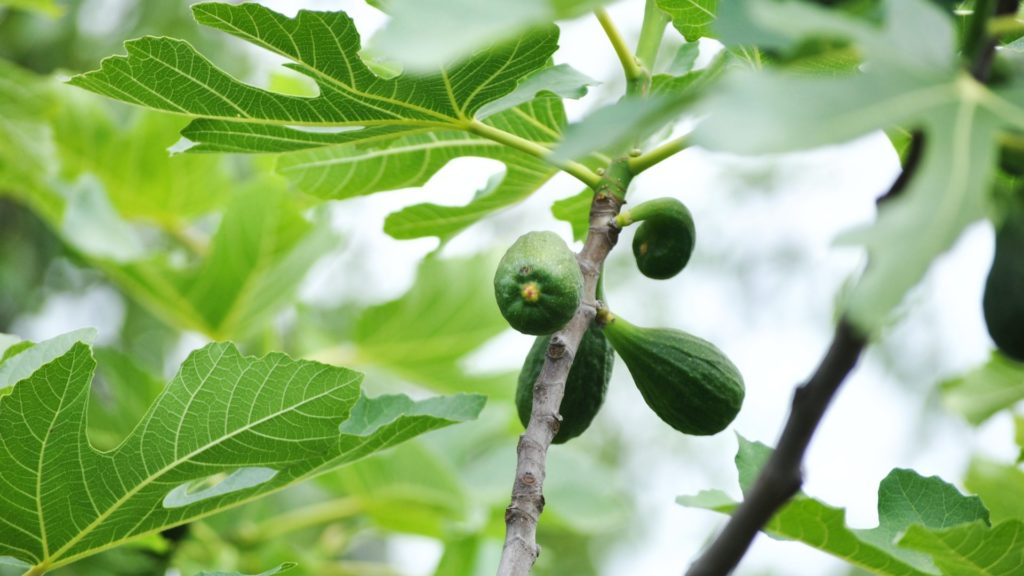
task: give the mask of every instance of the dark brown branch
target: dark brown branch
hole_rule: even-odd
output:
[[[596,190],[590,213],[590,228],[583,248],[577,257],[584,279],[582,304],[568,324],[552,336],[543,368],[534,387],[531,417],[525,432],[521,435],[517,449],[518,461],[510,505],[506,509],[506,537],[497,576],[527,576],[540,552],[536,539],[537,525],[544,506],[543,487],[546,471],[546,453],[559,428],[561,418],[559,411],[568,374],[581,339],[595,318],[597,286],[603,262],[618,240],[618,229],[610,224],[621,208],[625,191],[631,177],[624,159],[612,163]]]
[[[810,442],[836,392],[855,365],[867,344],[867,337],[856,330],[844,317],[838,324],[831,346],[810,380],[795,391],[791,411],[775,450],[762,470],[752,488],[716,539],[691,566],[685,576],[724,576],[733,570],[747,551],[759,531],[784,504],[798,492],[803,482],[802,462]],[[903,170],[884,195],[877,200],[881,204],[899,195],[907,186],[920,163],[923,152],[924,138],[920,132],[914,132]]]
[[[797,389],[794,395],[791,412],[777,446],[744,501],[734,513],[722,532],[713,543],[691,567],[685,576],[721,576],[732,571],[746,552],[760,528],[771,519],[775,511],[799,491],[803,481],[802,462],[809,444],[828,406],[844,380],[856,364],[868,340],[844,320],[839,323],[832,343],[826,355],[809,381]]]

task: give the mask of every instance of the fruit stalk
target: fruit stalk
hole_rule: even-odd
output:
[[[537,525],[544,506],[543,487],[546,471],[546,453],[559,429],[559,411],[574,356],[587,329],[591,326],[597,311],[597,286],[603,262],[618,240],[618,229],[610,224],[623,205],[625,192],[632,177],[624,158],[611,163],[595,189],[590,211],[590,225],[584,245],[577,258],[584,280],[582,303],[566,326],[552,335],[544,364],[534,390],[531,418],[524,433],[520,437],[517,449],[517,465],[510,505],[505,509],[506,536],[497,576],[527,576],[540,552],[536,539]]]

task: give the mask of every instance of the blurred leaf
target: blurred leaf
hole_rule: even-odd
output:
[[[361,374],[346,369],[291,359],[279,352],[260,358],[242,356],[232,344],[211,344],[191,354],[130,436],[115,451],[102,453],[91,447],[84,435],[89,383],[96,365],[86,344],[77,343],[61,356],[42,367],[0,400],[0,435],[7,449],[0,458],[7,488],[0,497],[0,555],[8,555],[45,569],[63,565],[132,538],[165,529],[252,499],[437,428],[475,418],[484,404],[481,396],[438,397],[416,402],[400,395],[367,399],[360,391]]]
[[[91,445],[102,451],[114,449],[129,435],[164,388],[164,382],[138,365],[132,357],[111,348],[100,347],[93,350],[98,366],[92,389],[88,410],[88,432]]]
[[[291,299],[312,263],[337,243],[336,239],[324,223],[312,223],[306,220],[286,194],[272,187],[238,191],[228,206],[210,247],[208,256],[192,267],[181,268],[165,254],[146,260],[121,264],[98,259],[95,263],[126,291],[171,325],[199,331],[215,339],[244,337],[263,327]]]
[[[657,0],[658,7],[669,15],[674,26],[689,42],[693,42],[702,37],[712,36],[711,31],[717,7],[717,0]],[[730,4],[738,0],[730,0],[724,4]]]
[[[763,530],[772,537],[797,540],[879,575],[909,575],[918,576],[939,574],[928,557],[907,548],[920,548],[915,544],[905,546],[901,536],[909,530],[919,534],[942,538],[951,527],[979,525],[987,529],[989,513],[977,497],[962,495],[956,488],[936,477],[923,477],[910,470],[895,469],[879,484],[878,497],[879,526],[868,530],[848,528],[844,510],[832,507],[800,493],[779,510]],[[739,437],[740,447],[736,460],[744,493],[749,489],[771,452],[770,447]],[[709,491],[690,497],[679,497],[680,504],[731,513],[739,504],[720,491]],[[988,551],[1007,550],[1001,542],[993,542]],[[967,573],[955,572],[940,572],[944,575],[954,576]],[[1012,572],[998,572],[1004,576]]]
[[[698,42],[686,42],[680,46],[665,70],[666,74],[674,76],[682,75],[692,71],[700,52],[700,46]]]
[[[444,63],[466,57],[493,43],[509,39],[526,30],[562,19],[574,18],[610,2],[612,0],[519,0],[512,2],[497,0],[387,0],[380,3],[392,18],[371,41],[372,46],[381,53],[419,70],[429,70]]]
[[[5,556],[0,556],[0,576],[22,576],[31,569],[31,565],[19,561],[13,558]]]
[[[888,0],[886,24],[880,28],[865,20],[801,3],[752,0],[743,3],[752,21],[791,40],[806,36],[835,36],[854,41],[866,57],[863,73],[824,78],[769,72],[734,74],[700,109],[707,116],[693,134],[694,142],[713,149],[745,154],[762,154],[791,151],[842,142],[881,128],[901,126],[923,130],[925,141],[923,156],[909,184],[900,196],[882,206],[875,225],[844,235],[843,242],[865,245],[872,260],[845,305],[846,312],[863,331],[874,332],[911,287],[921,279],[934,259],[950,247],[966,226],[985,215],[986,193],[993,174],[997,135],[1008,126],[1024,127],[1024,109],[1013,102],[1016,92],[991,90],[956,68],[954,27],[949,15],[926,0]]]
[[[1024,471],[1015,466],[998,463],[978,457],[973,459],[964,479],[964,487],[980,496],[991,513],[992,521],[997,524],[1007,520],[1024,520]]]
[[[284,563],[274,568],[251,576],[271,576],[285,572],[296,566],[294,563]],[[212,572],[204,571],[197,574],[196,576],[250,576],[237,572],[230,572],[216,571]]]
[[[138,231],[126,221],[121,218],[109,200],[100,182],[91,175],[84,175],[71,185],[60,187],[67,199],[62,220],[60,224],[60,232],[79,250],[93,258],[108,260],[112,262],[123,263],[143,258],[146,254],[146,247]]]
[[[0,333],[0,365],[10,357],[33,345],[33,343],[28,341],[23,341],[16,336]]]
[[[10,328],[17,317],[31,315],[43,305],[48,295],[46,279],[54,263],[65,254],[65,248],[52,229],[29,206],[4,197],[4,193],[0,189],[0,284],[3,288],[0,292],[0,331]]]
[[[962,415],[974,425],[980,424],[997,412],[1011,407],[1024,398],[1024,364],[1012,360],[994,351],[988,363],[962,376],[942,384],[943,400],[947,407]]]
[[[1015,415],[1014,419],[1015,425],[1015,436],[1018,447],[1021,448],[1021,453],[1018,458],[1018,463],[1024,462],[1024,416],[1019,415]]]
[[[439,391],[472,391],[502,397],[510,397],[514,388],[507,374],[500,374],[497,378],[469,376],[457,365],[462,358],[509,328],[495,305],[492,286],[495,262],[488,254],[464,259],[426,258],[420,266],[414,283],[407,293],[395,300],[366,309],[358,319],[352,337],[358,359],[395,373],[409,380]]]
[[[55,0],[0,0],[0,7],[10,7],[16,9],[30,10],[40,12],[52,16],[59,16],[62,12],[62,8],[57,4]]]
[[[801,0],[738,0],[721,4],[715,26],[718,37],[727,46],[752,45],[781,55],[808,47],[808,40],[826,38],[852,42],[868,61],[879,63],[883,62],[898,68],[929,72],[940,70],[951,71],[956,63],[956,35],[950,13],[938,7],[930,0],[884,0],[884,26],[850,12]],[[917,32],[929,32],[924,36],[913,36]]]
[[[65,85],[54,88],[62,103],[52,123],[61,162],[61,171],[65,178],[72,179],[84,173],[92,174],[101,183],[110,201],[123,218],[148,220],[169,227],[180,227],[182,222],[221,207],[228,198],[233,183],[221,158],[198,155],[170,155],[166,149],[176,141],[178,133],[185,124],[181,118],[137,110],[125,121],[118,121],[108,101]]]
[[[361,461],[343,469],[335,476],[337,485],[347,494],[358,499],[361,509],[379,526],[391,531],[441,537],[447,525],[463,519],[468,511],[468,504],[457,476],[452,471],[450,463],[419,442],[408,442],[393,450]]]
[[[444,552],[432,576],[480,576],[489,575],[492,566],[488,566],[480,561],[481,551],[483,540],[480,536],[471,535],[450,538],[444,541]]]
[[[656,75],[652,80],[650,96],[643,98],[624,98],[616,103],[596,110],[579,122],[566,127],[564,139],[552,155],[556,161],[579,159],[596,152],[602,152],[615,156],[630,150],[638,140],[642,140],[661,130],[688,109],[695,99],[717,80],[728,61],[728,55],[723,53],[710,63],[708,67],[692,71],[680,76]]]
[[[629,515],[628,499],[615,471],[583,450],[570,447],[551,450],[548,454],[548,474],[545,486],[546,503],[543,528],[549,531],[549,535],[568,534],[587,536],[614,534],[626,522]],[[504,442],[505,450],[491,450],[468,463],[462,473],[463,482],[477,502],[484,503],[492,509],[501,511],[500,520],[508,503],[508,477],[516,468],[516,453],[513,441]],[[499,536],[505,527],[502,522]]]
[[[571,225],[574,241],[584,241],[589,228],[589,217],[590,209],[593,199],[593,191],[585,187],[580,193],[557,201],[552,204],[551,211],[555,218],[567,222]]]
[[[480,108],[477,114],[477,118],[484,118],[531,101],[543,92],[547,92],[563,98],[577,99],[587,95],[588,87],[600,84],[596,80],[566,64],[559,64],[538,70],[521,81],[513,92]]]
[[[56,103],[53,97],[50,81],[0,59],[0,195],[11,195],[48,219],[59,219],[64,201],[46,186],[55,173],[54,158],[55,152],[47,119]]]
[[[19,346],[20,350],[15,354],[9,355],[5,354],[3,360],[0,364],[0,397],[11,392],[15,384],[29,377],[43,366],[64,355],[78,342],[92,343],[97,334],[94,328],[85,328],[57,336],[30,346]]]
[[[559,528],[578,535],[613,534],[627,522],[629,511],[625,490],[612,470],[582,450],[558,449],[548,452],[548,476],[545,486],[545,496],[549,500],[545,510],[549,528]]]

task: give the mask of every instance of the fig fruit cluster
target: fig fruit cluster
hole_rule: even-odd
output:
[[[585,432],[603,405],[611,376],[615,352],[621,357],[646,403],[658,417],[678,431],[693,435],[710,435],[722,431],[736,418],[746,394],[742,376],[734,364],[713,343],[676,329],[636,327],[602,307],[597,319],[586,331],[575,354],[560,408],[561,424],[552,442],[561,444]],[[519,418],[525,428],[531,416],[534,391],[543,370],[552,334],[566,325],[580,307],[583,287],[582,274],[574,253],[558,235],[551,232],[530,232],[517,239],[500,261],[494,279],[495,296],[501,313],[514,329],[537,337],[526,358],[519,376],[515,399]],[[672,278],[687,266],[697,240],[691,212],[677,199],[663,198],[643,203],[615,218],[614,225],[620,228],[640,222],[633,241],[633,252],[639,270],[647,277],[658,279]]]

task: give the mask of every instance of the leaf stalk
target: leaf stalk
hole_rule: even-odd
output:
[[[628,165],[631,172],[635,175],[639,174],[679,152],[686,149],[689,145],[688,137],[684,135],[665,142],[653,149],[636,157],[629,158]]]
[[[622,66],[627,84],[627,95],[638,95],[645,94],[650,82],[650,73],[638,60],[629,47],[608,13],[603,9],[597,9],[595,14],[611,44]]]
[[[635,53],[641,65],[650,71],[654,70],[665,29],[669,20],[668,16],[657,7],[656,0],[647,0],[640,35]]]
[[[583,164],[573,161],[555,162],[552,158],[552,150],[547,147],[474,119],[465,124],[465,130],[477,135],[505,145],[544,160],[553,166],[575,177],[591,188],[596,187],[601,181],[601,177],[595,172]]]

